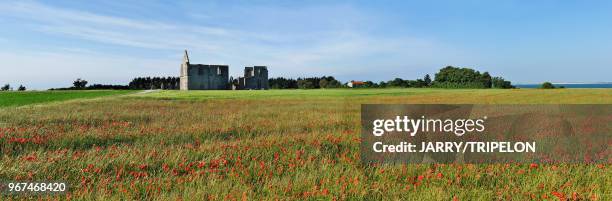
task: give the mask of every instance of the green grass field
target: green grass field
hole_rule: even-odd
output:
[[[14,104],[0,108],[0,180],[65,180],[72,186],[70,194],[41,197],[55,199],[98,200],[118,199],[129,200],[275,200],[298,199],[321,200],[512,200],[547,200],[563,198],[583,200],[611,200],[612,172],[608,165],[560,164],[556,165],[504,164],[443,164],[362,166],[359,155],[360,105],[364,103],[415,103],[544,104],[612,104],[612,89],[564,89],[546,90],[536,89],[490,90],[400,89],[327,90],[214,91],[161,91],[109,96],[92,99],[77,99],[32,107],[18,107]],[[0,200],[19,197],[0,196]]]
[[[0,107],[14,106],[18,106],[51,102],[64,101],[73,99],[92,98],[112,95],[127,94],[132,92],[130,91],[122,91],[102,90],[97,91],[40,91],[18,92],[0,92]]]

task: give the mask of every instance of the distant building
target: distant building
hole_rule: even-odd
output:
[[[189,58],[187,50],[185,50],[184,56],[180,71],[180,90],[216,90],[239,89],[243,89],[247,90],[254,89],[269,89],[268,75],[268,71],[266,66],[245,67],[244,76],[234,80],[229,80],[229,66],[227,65],[190,64]]]
[[[268,71],[266,66],[256,66],[252,67],[245,67],[244,72],[244,77],[239,77],[233,84],[233,89],[242,89],[246,90],[255,89],[262,89],[266,90],[269,89],[268,76]]]
[[[195,64],[190,64],[188,54],[186,49],[183,60],[183,63],[181,64],[180,81],[180,90],[222,90],[229,89],[229,67],[226,65],[217,65]]]
[[[364,85],[364,82],[362,81],[352,81],[348,83],[347,82],[347,86],[351,88],[359,87],[360,86]]]

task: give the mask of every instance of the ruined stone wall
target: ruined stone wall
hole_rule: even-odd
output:
[[[187,49],[185,52],[181,66],[180,77],[180,90],[215,90],[238,89],[269,89],[267,66],[263,66],[245,67],[244,77],[239,77],[234,83],[230,83],[229,76],[229,67],[226,65],[190,64]]]
[[[186,90],[221,90],[228,89],[229,83],[229,67],[226,65],[211,65],[195,64],[191,64],[187,69],[187,74],[186,79],[181,79],[181,89]],[[187,85],[184,88],[183,85]]]
[[[268,74],[267,67],[263,66],[256,66],[252,67],[245,67],[244,76],[245,77],[239,78],[240,89],[269,89],[268,76]]]
[[[260,89],[269,89],[268,75],[268,71],[266,66],[255,66],[254,69],[255,70],[256,86]]]

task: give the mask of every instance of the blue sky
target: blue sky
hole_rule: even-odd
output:
[[[612,81],[612,3],[608,1],[468,1],[193,1],[50,1],[0,1],[0,83],[22,84],[35,89],[69,86],[73,80],[80,77],[95,83],[125,84],[137,76],[178,76],[183,49],[189,49],[192,63],[229,64],[231,76],[239,76],[244,66],[268,65],[271,77],[281,76],[290,77],[333,75],[342,81],[357,80],[381,81],[395,78],[416,79],[428,73],[432,75],[440,68],[449,65],[473,68],[506,78],[514,83],[565,82],[589,82]]]

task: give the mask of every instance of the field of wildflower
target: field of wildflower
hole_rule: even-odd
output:
[[[535,164],[460,164],[382,165],[363,166],[360,162],[359,150],[360,136],[360,103],[470,103],[493,104],[612,104],[612,89],[558,89],[552,90],[530,89],[494,90],[396,89],[326,90],[213,91],[161,91],[80,99],[49,104],[42,103],[0,106],[0,181],[31,181],[54,180],[65,181],[70,185],[68,194],[22,196],[16,195],[0,195],[0,200],[31,198],[41,199],[100,200],[279,200],[295,199],[352,200],[606,200],[612,200],[612,173],[609,164],[590,165],[570,164],[547,165]]]

